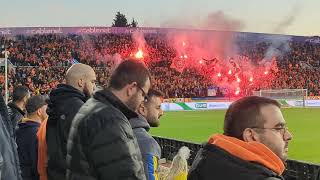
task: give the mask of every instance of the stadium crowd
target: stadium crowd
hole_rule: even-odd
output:
[[[284,176],[289,179],[285,172],[285,163],[287,159],[288,145],[293,138],[281,113],[280,104],[275,100],[253,96],[243,98],[233,103],[226,112],[223,134],[213,134],[198,154],[189,170],[187,160],[191,151],[183,147],[174,158],[170,167],[166,169],[158,165],[163,151],[159,144],[148,132],[151,127],[158,127],[163,113],[161,106],[162,99],[170,97],[206,97],[208,88],[215,85],[195,68],[187,68],[181,73],[170,66],[177,53],[166,42],[164,38],[158,35],[146,35],[146,49],[148,53],[144,58],[147,68],[137,60],[119,62],[119,57],[132,57],[138,48],[129,35],[104,34],[98,36],[82,35],[70,35],[66,36],[50,35],[18,36],[12,39],[1,38],[1,43],[6,45],[10,53],[9,58],[15,68],[10,68],[9,77],[9,90],[13,100],[8,105],[0,98],[0,116],[1,160],[0,178],[18,180],[25,179],[47,180],[64,179],[72,180],[81,179],[163,179],[168,180],[177,179],[181,180],[192,179],[267,179],[282,180]],[[277,60],[277,68],[268,72],[272,79],[260,79],[249,90],[295,88],[308,88],[310,95],[320,95],[319,87],[320,81],[319,67],[320,46],[316,44],[306,44],[290,43],[291,51]],[[253,60],[258,65],[268,47],[267,43],[252,44],[245,43],[239,45],[241,54]],[[0,80],[2,85],[4,81],[2,68]],[[106,87],[98,90],[95,85]],[[222,169],[212,173],[212,169]],[[40,96],[45,93],[49,96]],[[227,94],[217,93],[222,96]],[[266,78],[263,76],[254,78]]]
[[[9,90],[12,94],[13,87],[19,84],[27,85],[34,94],[46,94],[58,84],[64,81],[63,75],[74,59],[82,63],[87,64],[94,68],[97,72],[97,83],[102,86],[106,85],[117,57],[131,57],[138,49],[130,35],[118,34],[103,34],[98,36],[90,35],[41,35],[25,36],[21,35],[10,39],[0,38],[0,44],[5,44],[10,53],[9,58],[13,65],[20,66],[10,72]],[[166,43],[166,39],[160,35],[149,34],[145,36],[146,42],[146,52],[149,52],[143,60],[147,63],[155,82],[154,84],[155,88],[164,92],[165,97],[203,97],[207,96],[207,90],[209,86],[214,86],[214,84],[193,69],[187,69],[181,73],[170,67],[173,59],[177,56],[175,50]],[[303,88],[308,89],[310,95],[315,96],[320,95],[319,83],[320,81],[319,71],[320,65],[320,45],[318,44],[291,42],[290,45],[291,50],[277,60],[278,71],[270,71],[270,76],[274,76],[274,81],[262,80],[250,87],[250,90],[269,89],[294,89]],[[256,44],[248,42],[239,42],[240,52],[257,63],[262,59],[268,47],[268,43],[260,43]],[[3,68],[0,75],[0,81],[2,85],[4,81]]]
[[[158,179],[169,180],[225,179],[254,180],[258,179],[273,180],[297,180],[297,177],[285,173],[288,154],[288,145],[293,137],[287,126],[281,111],[281,105],[278,101],[264,97],[250,96],[242,98],[232,103],[226,112],[224,121],[223,134],[214,133],[197,153],[190,170],[187,161],[191,153],[188,147],[181,147],[177,154],[173,159],[169,168],[159,164],[162,156],[162,148],[154,138],[148,132],[151,127],[155,128],[160,126],[160,119],[163,114],[161,104],[164,96],[162,92],[152,89],[153,85],[152,76],[149,70],[142,62],[135,60],[127,60],[120,63],[112,72],[106,87],[102,89],[96,89],[97,73],[91,66],[80,63],[74,64],[64,72],[59,66],[55,72],[65,79],[51,90],[48,96],[30,94],[30,87],[18,86],[13,89],[12,100],[9,104],[5,104],[2,96],[0,96],[0,148],[1,162],[0,175],[1,179],[24,180],[69,180],[110,179],[114,180],[125,179],[147,180]],[[33,83],[31,79],[26,82]]]

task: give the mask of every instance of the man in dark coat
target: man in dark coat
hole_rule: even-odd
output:
[[[144,180],[145,178],[140,150],[128,119],[139,117],[135,111],[147,95],[151,85],[149,72],[143,64],[138,61],[132,60],[128,60],[121,63],[112,74],[110,79],[108,88],[94,93],[93,97],[86,102],[81,108],[73,120],[68,142],[68,150],[67,161],[68,165],[67,180],[112,180],[131,179]]]
[[[65,162],[67,151],[67,141],[71,124],[74,117],[81,107],[92,94],[95,88],[96,75],[94,71],[90,66],[83,64],[73,64],[68,70],[66,74],[66,84],[59,84],[57,88],[51,91],[50,96],[50,100],[48,104],[48,112],[49,118],[47,124],[46,133],[47,147],[48,161],[47,174],[49,180],[61,180],[65,179],[66,171],[66,160]]]
[[[18,128],[16,131],[16,140],[18,147],[18,152],[20,161],[20,165],[22,174],[22,178],[25,180],[38,180],[39,176],[37,167],[38,159],[38,146],[37,133],[39,128],[42,121],[47,120],[48,116],[46,112],[47,108],[46,100],[45,96],[37,95],[38,96],[33,96],[28,100],[26,105],[27,117],[23,118],[21,122],[18,124]]]
[[[17,128],[17,124],[24,118],[25,114],[25,106],[27,101],[30,97],[30,93],[28,88],[24,86],[17,86],[16,88],[15,86],[12,96],[12,102],[8,103],[8,110],[9,116],[12,122],[13,128],[15,129]]]
[[[235,180],[276,180],[283,179],[282,174],[285,169],[285,161],[287,160],[288,144],[292,137],[291,133],[288,130],[280,109],[280,104],[275,100],[262,97],[253,96],[243,98],[233,103],[228,109],[225,116],[224,125],[224,135],[220,134],[212,135],[206,145],[198,153],[189,172],[188,179],[193,180],[207,180],[212,179]]]

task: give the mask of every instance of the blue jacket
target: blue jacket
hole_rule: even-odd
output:
[[[0,179],[7,180],[22,180],[20,173],[19,162],[16,143],[14,139],[14,136],[13,127],[8,115],[7,106],[6,106],[2,96],[0,94]]]
[[[139,115],[139,117],[130,119],[129,121],[133,129],[133,132],[137,139],[142,156],[144,167],[145,173],[148,180],[157,180],[158,178],[158,172],[159,170],[158,161],[161,157],[161,149],[159,145],[156,141],[148,132],[150,128],[150,126],[147,121],[143,116]]]
[[[37,132],[40,126],[40,123],[32,121],[26,121],[18,124],[18,128],[16,131],[16,140],[18,147],[18,152],[20,161],[20,165],[22,174],[22,178],[25,180],[37,180],[39,179],[39,175],[37,169],[38,143],[37,136]]]

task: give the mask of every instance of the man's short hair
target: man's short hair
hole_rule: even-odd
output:
[[[151,101],[148,101],[153,97],[158,97],[163,98],[164,96],[164,94],[163,93],[159,91],[154,89],[150,89],[148,92],[147,97],[147,101],[143,102],[146,104],[149,104],[147,103]]]
[[[245,97],[238,100],[231,104],[227,111],[225,115],[224,124],[224,135],[225,135],[237,138],[243,140],[243,131],[247,128],[259,126],[263,126],[265,122],[263,118],[261,116],[261,108],[267,105],[274,105],[280,108],[281,106],[279,102],[275,100],[268,98],[255,96],[251,96],[249,97]]]
[[[47,100],[46,96],[42,95],[37,95],[35,96],[31,96],[33,97],[29,98],[26,104],[26,110],[28,114],[31,114],[35,112],[39,109],[45,105],[47,105]]]
[[[16,87],[15,86],[12,97],[13,102],[17,102],[23,100],[23,98],[29,95],[30,93],[29,89],[25,86],[22,86],[20,85]]]
[[[123,88],[128,84],[130,84],[133,82],[137,82],[138,87],[144,87],[145,84],[148,78],[149,78],[151,82],[151,76],[148,70],[145,66],[145,65],[140,62],[136,60],[127,60],[119,64],[119,65],[112,74],[109,83],[109,87],[115,89],[115,90],[119,90]]]
[[[164,97],[164,94],[163,93],[159,91],[154,89],[150,89],[147,96],[149,97],[147,98],[156,97]]]

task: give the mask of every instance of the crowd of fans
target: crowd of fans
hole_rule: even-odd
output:
[[[138,50],[138,46],[132,39],[131,35],[117,34],[103,34],[101,35],[39,35],[27,36],[21,35],[10,39],[2,37],[0,39],[0,44],[4,44],[10,52],[9,58],[12,64],[18,67],[10,70],[9,81],[9,92],[12,92],[13,87],[19,84],[27,85],[34,94],[43,94],[47,93],[59,83],[64,81],[63,75],[73,59],[91,66],[97,71],[97,84],[104,86],[107,82],[111,72],[120,57],[131,57]],[[165,36],[149,34],[145,36],[146,43],[145,50],[148,54],[144,58],[153,76],[155,89],[161,90],[168,97],[203,97],[207,96],[207,88],[215,85],[195,70],[191,69],[186,69],[182,72],[178,72],[170,66],[173,60],[177,55],[175,50],[167,44]],[[270,71],[270,76],[274,76],[273,81],[262,80],[250,87],[250,90],[269,89],[308,89],[309,95],[313,96],[320,95],[320,76],[319,72],[320,64],[320,44],[292,42],[289,45],[291,50],[277,59],[278,71]],[[263,59],[264,55],[268,48],[269,43],[261,43],[239,42],[240,53],[248,57],[256,63]],[[3,67],[0,74],[0,83],[4,84]],[[249,87],[243,87],[248,91]]]

